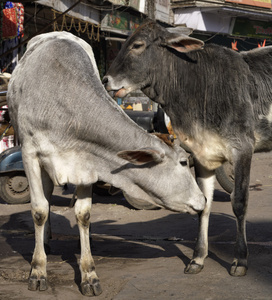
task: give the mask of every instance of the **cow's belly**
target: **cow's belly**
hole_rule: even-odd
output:
[[[268,111],[265,115],[262,114],[258,115],[259,120],[255,125],[254,138],[255,136],[255,152],[268,152],[272,150],[272,104],[271,104]]]
[[[98,180],[98,176],[91,162],[91,158],[84,157],[79,153],[72,152],[58,153],[49,153],[40,156],[40,162],[43,166],[56,186],[60,185],[64,185],[66,183],[70,183],[76,185],[90,185]]]
[[[29,164],[31,164],[31,160],[36,159],[38,160],[40,166],[47,172],[56,187],[66,183],[70,183],[76,185],[90,185],[98,181],[98,174],[96,170],[100,168],[97,164],[96,156],[92,154],[92,149],[87,150],[76,140],[71,139],[68,141],[56,143],[54,139],[52,143],[49,133],[47,136],[43,133],[37,132],[34,137],[29,135],[23,140],[22,148],[24,155],[24,159],[29,160]],[[72,148],[68,148],[68,145],[78,145]]]
[[[266,136],[258,132],[254,132],[255,140],[255,147],[254,151],[257,152],[268,152],[272,151],[272,132],[271,135],[266,135]]]
[[[178,137],[182,144],[183,144],[191,150],[198,161],[205,167],[210,170],[213,170],[221,166],[225,161],[230,160],[231,162],[231,152],[225,141],[219,136],[215,134],[206,131],[202,131],[199,135],[194,138],[187,137],[183,132],[175,131]]]

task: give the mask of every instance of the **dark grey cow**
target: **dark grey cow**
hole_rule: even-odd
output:
[[[77,193],[78,199],[75,204],[75,212],[80,232],[81,252],[80,267],[82,280],[81,285],[83,295],[98,295],[102,292],[89,246],[89,230],[91,207],[91,185],[99,180],[105,181],[123,190],[130,197],[153,203],[175,211],[194,213],[204,209],[205,199],[188,168],[186,153],[175,146],[169,146],[156,136],[147,133],[129,118],[108,94],[101,83],[91,47],[87,43],[71,34],[63,32],[40,35],[30,41],[26,52],[13,73],[10,81],[8,93],[8,102],[11,119],[20,139],[25,170],[29,181],[32,213],[35,227],[35,248],[31,264],[32,268],[29,281],[29,290],[47,289],[46,258],[44,244],[48,238],[46,227],[49,209],[49,199],[53,190],[53,185],[62,185],[66,183],[77,185]]]
[[[140,89],[153,100],[159,103],[170,117],[174,129],[181,142],[192,150],[197,160],[196,173],[199,185],[207,199],[206,208],[200,216],[200,227],[199,234],[192,260],[185,270],[186,273],[199,273],[203,267],[204,260],[208,253],[208,225],[214,188],[214,170],[227,160],[233,163],[235,175],[235,187],[231,197],[234,214],[237,218],[237,237],[234,260],[230,272],[233,276],[241,276],[246,274],[248,253],[245,230],[245,220],[248,198],[248,191],[251,162],[253,151],[268,151],[272,149],[272,48],[268,47],[247,52],[239,53],[229,49],[215,45],[205,45],[202,41],[189,37],[190,30],[181,27],[165,29],[152,21],[148,21],[127,39],[120,52],[103,80],[107,90],[115,90],[117,95],[121,98],[134,89]]]

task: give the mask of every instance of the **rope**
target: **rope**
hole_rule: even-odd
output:
[[[65,29],[66,31],[70,31],[74,28],[78,33],[87,33],[89,39],[94,40],[99,42],[100,40],[99,30],[100,26],[98,23],[98,25],[91,23],[87,21],[82,21],[81,19],[70,16],[66,14],[64,14],[62,18],[62,22],[60,26],[57,22],[54,22],[54,31],[62,31]],[[54,20],[56,18],[56,14],[60,14],[59,12],[53,9],[52,10],[54,16]],[[67,21],[68,17],[70,20],[71,18],[70,25],[69,25]],[[91,29],[88,28],[91,27]],[[95,31],[96,28],[96,33]]]

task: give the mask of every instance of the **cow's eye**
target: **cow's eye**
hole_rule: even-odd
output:
[[[143,52],[145,48],[145,42],[143,41],[138,41],[136,42],[132,45],[131,50],[132,50],[136,53],[139,54]]]
[[[187,166],[188,164],[187,160],[182,160],[184,161],[180,161],[180,164],[183,166]]]
[[[145,44],[141,42],[137,42],[139,43],[134,43],[133,45],[133,49],[139,49]]]

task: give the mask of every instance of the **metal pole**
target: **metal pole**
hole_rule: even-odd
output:
[[[148,18],[153,19],[151,20],[155,20],[155,0],[150,0],[146,1],[146,6]]]

